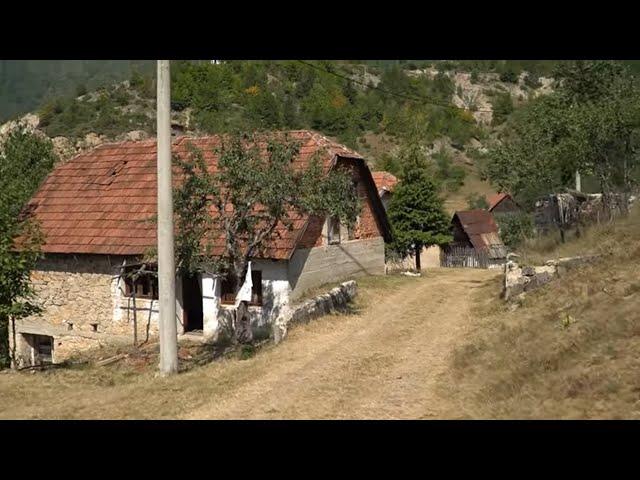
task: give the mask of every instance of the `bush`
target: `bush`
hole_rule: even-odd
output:
[[[500,81],[507,83],[517,83],[518,79],[518,75],[513,69],[509,68],[508,68],[501,73],[500,74]]]
[[[448,153],[444,151],[434,153],[432,157],[435,162],[436,172],[436,178],[444,189],[449,192],[455,192],[464,184],[464,180],[466,176],[466,171],[461,167],[457,165],[454,165]]]
[[[471,210],[482,209],[486,210],[489,206],[485,196],[478,193],[471,193],[466,197],[467,203],[467,208]]]
[[[527,73],[525,77],[524,76],[524,81],[525,85],[533,89],[539,88],[540,84],[539,77],[537,74],[533,73]]]
[[[507,92],[502,93],[497,93],[493,99],[492,97],[491,103],[493,107],[493,125],[499,125],[505,122],[508,116],[513,112],[514,108],[513,101],[510,94]]]
[[[83,84],[81,84],[76,87],[76,96],[79,97],[85,95],[87,92],[87,87]]]
[[[519,245],[525,240],[533,236],[533,218],[528,214],[523,212],[521,213],[506,213],[493,215],[498,225],[501,238],[504,244],[512,248],[514,248]]]

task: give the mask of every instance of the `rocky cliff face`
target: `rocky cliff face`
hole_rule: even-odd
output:
[[[456,88],[452,98],[452,103],[456,106],[473,111],[473,115],[477,123],[481,124],[490,125],[493,119],[493,106],[491,102],[491,96],[497,93],[508,93],[516,103],[530,100],[540,95],[551,93],[553,89],[554,78],[538,77],[538,84],[535,88],[526,84],[527,72],[522,72],[515,83],[503,82],[497,73],[480,73],[474,82],[471,73],[448,71],[443,73],[453,81]],[[407,75],[412,76],[425,75],[433,79],[442,72],[432,67],[421,70],[406,71]]]
[[[42,138],[48,138],[52,141],[54,150],[60,161],[64,162],[79,154],[92,149],[104,143],[126,141],[137,141],[146,139],[151,136],[149,132],[142,130],[131,130],[112,137],[91,132],[80,138],[74,138],[62,136],[58,136],[51,138],[40,128],[40,119],[38,115],[30,113],[16,120],[12,120],[0,126],[0,152],[5,140],[12,131],[21,128]],[[172,112],[172,126],[174,133],[194,133],[189,130],[189,112]]]

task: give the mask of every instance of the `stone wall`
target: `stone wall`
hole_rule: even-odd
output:
[[[31,349],[25,335],[46,335],[54,338],[53,362],[59,362],[67,359],[75,353],[109,343],[123,342],[132,344],[135,323],[139,341],[158,335],[158,300],[136,299],[134,310],[133,299],[124,295],[124,283],[119,277],[121,266],[126,262],[131,263],[132,259],[127,257],[100,255],[78,255],[48,254],[39,263],[31,275],[37,304],[41,306],[43,313],[15,321],[15,332],[11,332],[10,339],[12,348],[15,340],[16,361],[18,366],[30,363]]]
[[[544,266],[521,266],[510,260],[505,266],[503,297],[506,300],[511,300],[528,292],[548,283],[563,275],[570,269],[596,261],[599,256],[581,256],[577,257],[566,257],[547,261]]]
[[[355,280],[346,282],[324,294],[315,297],[296,305],[292,305],[286,314],[281,315],[274,323],[273,330],[273,339],[277,344],[285,337],[289,325],[297,323],[306,323],[312,320],[336,311],[344,311],[357,294],[357,284]]]

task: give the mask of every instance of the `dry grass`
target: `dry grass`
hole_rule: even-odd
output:
[[[285,342],[279,346],[265,345],[249,358],[241,360],[238,352],[221,352],[202,345],[181,345],[179,352],[181,367],[181,375],[165,379],[156,376],[158,359],[157,343],[141,349],[110,347],[91,352],[66,367],[42,371],[0,372],[0,418],[98,418],[174,418],[191,415],[195,411],[199,417],[215,416],[236,418],[251,416],[252,410],[238,411],[234,409],[234,400],[244,391],[275,377],[285,385],[289,383],[288,371],[302,368],[331,341],[339,341],[345,332],[350,332],[365,320],[367,305],[372,304],[404,287],[413,280],[405,277],[389,277],[363,280],[367,287],[362,289],[351,314],[330,316],[309,324],[294,328]],[[128,358],[106,367],[96,367],[94,361],[120,353],[128,353]],[[372,357],[361,363],[360,370],[373,368],[381,360]],[[305,411],[290,410],[290,417],[305,416]],[[312,387],[312,383],[304,385],[305,392]],[[246,401],[257,401],[250,394]],[[261,412],[263,416],[270,416],[269,412]]]
[[[460,411],[464,416],[476,418],[640,418],[640,377],[637,373],[640,365],[640,227],[637,213],[615,225],[594,227],[585,236],[549,252],[554,256],[574,255],[587,252],[606,254],[605,258],[597,264],[577,270],[537,291],[529,294],[520,308],[512,312],[506,305],[494,302],[476,308],[472,329],[465,344],[455,350],[452,364],[455,386],[448,381],[443,383],[442,388],[455,396]],[[492,291],[495,286],[487,285],[479,295]]]
[[[565,243],[561,243],[560,232],[555,232],[529,240],[517,251],[521,258],[521,263],[532,264],[541,264],[546,260],[552,258],[591,254],[601,254],[610,255],[625,249],[627,245],[640,230],[640,207],[635,207],[628,216],[611,223],[607,222],[582,229],[578,238],[574,229],[565,234]]]

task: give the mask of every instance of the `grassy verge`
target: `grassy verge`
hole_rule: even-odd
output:
[[[588,253],[606,254],[604,261],[575,271],[537,291],[529,293],[522,306],[515,310],[498,301],[479,303],[466,343],[454,351],[452,362],[456,398],[463,416],[475,418],[640,418],[640,378],[637,374],[640,362],[640,226],[637,213],[615,224],[592,227],[580,238],[555,248],[532,248],[526,258],[538,263],[543,259]],[[481,302],[495,286],[487,285],[477,295],[477,301]]]

